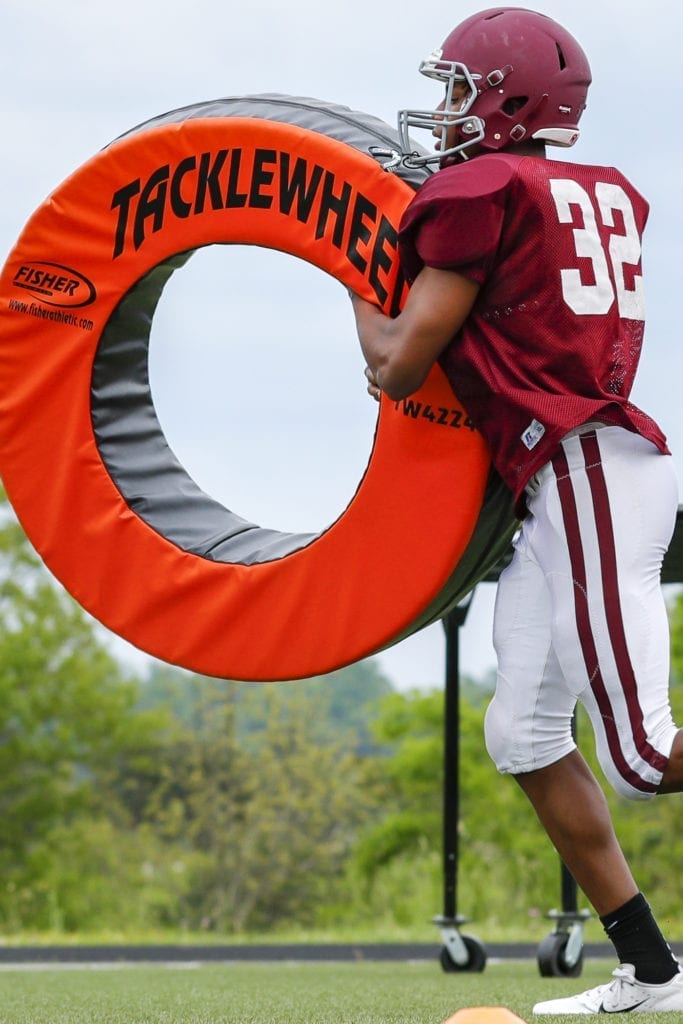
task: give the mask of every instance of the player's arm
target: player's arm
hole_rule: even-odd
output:
[[[413,284],[402,312],[395,318],[387,317],[374,305],[353,294],[352,300],[361,348],[367,364],[368,392],[377,398],[382,390],[393,400],[399,400],[410,395],[422,385],[437,358],[465,321],[476,299],[479,288],[477,283],[453,271],[424,267]]]

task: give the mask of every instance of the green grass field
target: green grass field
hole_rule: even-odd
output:
[[[534,962],[490,962],[483,974],[444,974],[436,963],[283,964],[234,964],[203,966],[122,966],[58,969],[5,967],[0,972],[0,1024],[440,1024],[459,1008],[477,1006],[505,1006],[529,1022],[534,1001],[579,990],[608,980],[610,966],[604,961],[588,961],[580,979],[542,979]],[[644,1024],[671,1024],[679,1015],[653,1014],[640,1016]],[[573,1020],[567,1017],[543,1017],[535,1020],[555,1024]]]

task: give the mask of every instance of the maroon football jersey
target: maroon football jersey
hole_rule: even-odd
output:
[[[529,478],[551,457],[564,434],[591,419],[624,426],[652,440],[662,452],[668,452],[665,439],[657,424],[628,401],[640,354],[644,327],[643,295],[641,273],[641,238],[649,210],[646,202],[618,170],[501,153],[482,155],[468,162],[440,170],[423,184],[404,214],[399,239],[401,261],[408,280],[413,281],[423,266],[454,270],[482,284],[477,300],[463,328],[446,348],[440,360],[453,389],[490,445],[494,464],[518,500]]]

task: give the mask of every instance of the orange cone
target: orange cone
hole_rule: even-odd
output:
[[[446,1020],[443,1024],[527,1024],[522,1019],[504,1007],[473,1007],[460,1009]]]

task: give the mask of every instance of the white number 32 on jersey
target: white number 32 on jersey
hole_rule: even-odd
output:
[[[564,299],[573,312],[580,315],[608,313],[616,299],[620,317],[636,320],[644,320],[644,299],[642,276],[632,274],[632,287],[626,288],[624,265],[635,267],[640,263],[641,245],[630,198],[619,184],[596,182],[594,201],[582,186],[572,179],[551,179],[549,183],[560,223],[569,224],[575,223],[571,205],[580,207],[584,225],[573,229],[576,256],[591,259],[595,284],[583,283],[580,271],[574,268],[561,270],[562,291]],[[598,228],[596,213],[605,227],[614,228],[614,211],[620,211],[623,217],[624,234],[610,234],[608,249],[603,245]]]

